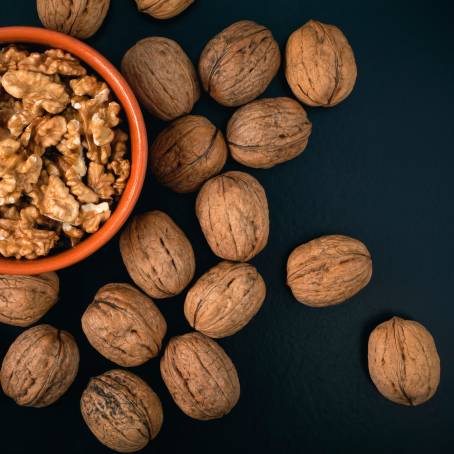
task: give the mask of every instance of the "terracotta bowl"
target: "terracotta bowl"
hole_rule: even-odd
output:
[[[32,260],[20,259],[0,258],[0,274],[35,274],[62,269],[78,262],[88,257],[108,242],[120,229],[131,213],[139,197],[144,181],[148,154],[146,129],[140,107],[131,89],[125,80],[114,66],[95,50],[79,40],[60,33],[39,28],[29,27],[1,27],[0,32],[0,43],[2,48],[5,44],[26,43],[44,46],[50,48],[60,48],[76,56],[103,79],[110,87],[121,105],[128,122],[130,139],[131,161],[131,174],[125,189],[110,218],[97,232],[88,236],[76,246],[59,253],[42,258]]]

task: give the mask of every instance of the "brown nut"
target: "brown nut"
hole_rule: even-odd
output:
[[[174,17],[180,14],[192,4],[195,0],[136,0],[137,6],[140,11],[148,14],[157,19],[169,19]]]
[[[194,419],[207,420],[220,418],[229,413],[238,401],[240,394],[240,384],[235,367],[231,360],[221,347],[213,340],[202,334],[194,332],[175,337],[170,340],[160,364],[162,377],[175,402],[183,412]]]
[[[82,328],[90,343],[96,350],[108,359],[121,366],[128,367],[141,365],[158,354],[161,348],[162,341],[167,329],[166,321],[152,300],[133,287],[127,284],[117,284],[113,283],[103,286],[96,294],[94,300],[88,307],[82,317]]]
[[[213,252],[223,259],[235,261],[248,261],[259,253],[267,244],[269,233],[269,215],[267,199],[264,189],[256,179],[247,173],[235,171],[231,171],[215,177],[206,182],[199,193],[196,202],[196,213],[205,237]]]
[[[289,98],[282,97],[280,98],[261,99],[250,103],[237,110],[229,121],[227,129],[227,139],[232,156],[235,160],[244,165],[255,168],[268,168],[294,158],[305,150],[311,132],[312,126],[303,107],[296,101]]]
[[[405,320],[398,317],[394,317],[389,320],[377,326],[370,335],[368,345],[368,358],[369,372],[372,380],[380,393],[389,400],[402,405],[415,406],[423,403],[430,399],[436,392],[440,379],[440,361],[433,337],[425,327],[416,321]]]
[[[340,29],[333,25],[324,24],[315,20],[311,20],[293,33],[289,38],[286,48],[286,65],[285,70],[287,81],[295,96],[301,101],[310,106],[332,107],[344,100],[350,94],[354,87],[357,75],[357,71],[354,54],[345,36]]]
[[[59,289],[59,279],[56,273],[51,272],[33,276],[11,275],[0,275],[0,322],[11,325],[26,327],[36,322],[46,314],[56,303],[58,299]]]
[[[184,313],[191,327],[204,334],[213,338],[220,338],[232,335],[244,327],[256,314],[260,309],[266,296],[266,285],[254,266],[244,263],[221,262],[206,273],[200,278],[187,294],[184,306]]]
[[[173,221],[168,215],[159,211],[153,211],[135,217],[127,226],[120,238],[120,249],[123,260],[131,278],[148,295],[155,298],[166,298],[174,296],[182,292],[192,279],[195,271],[195,256],[191,245],[185,234]]]
[[[161,37],[150,37],[141,40],[128,50],[123,58],[121,67],[123,74],[146,109],[156,116],[164,120],[172,120],[190,112],[200,96],[199,84],[193,64],[179,44],[172,40]]]
[[[43,25],[47,28],[51,29],[83,39],[89,38],[96,33],[101,26],[107,14],[110,4],[110,0],[62,0],[58,1],[52,0],[37,0],[37,8],[39,17]]]
[[[115,451],[127,453],[141,450],[153,439],[157,436],[161,428],[163,420],[162,406],[158,396],[154,392],[143,380],[131,372],[122,370],[112,370],[91,379],[81,398],[81,412],[84,420],[91,431],[100,442]]]
[[[0,374],[1,384],[4,393],[15,401],[18,405],[34,407],[45,407],[55,402],[65,393],[76,377],[79,363],[79,353],[77,345],[72,335],[65,331],[59,330],[49,325],[37,325],[25,331],[13,342],[4,358]]]
[[[160,133],[151,149],[151,167],[154,175],[160,183],[177,192],[183,193],[195,191],[207,180],[221,171],[227,159],[227,147],[222,132],[218,129],[205,117],[189,115],[177,120]]]
[[[199,66],[199,71],[204,89],[219,103],[226,106],[240,106],[253,100],[264,92],[278,71],[281,60],[279,47],[268,28],[251,21],[243,20],[233,24],[221,32],[208,42],[200,57]]]
[[[300,302],[309,306],[316,307],[330,306],[344,302],[357,293],[369,283],[372,273],[372,261],[369,251],[363,243],[350,237],[339,235],[328,235],[313,240],[299,246],[290,254],[287,265],[287,282],[290,287],[295,298]]]

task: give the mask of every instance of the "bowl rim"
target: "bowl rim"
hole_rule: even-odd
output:
[[[126,187],[111,216],[101,227],[98,231],[87,237],[76,246],[54,255],[30,260],[26,259],[0,258],[0,274],[20,274],[29,275],[59,270],[78,263],[95,252],[107,243],[122,227],[130,215],[139,197],[144,183],[147,165],[148,151],[148,145],[146,127],[140,106],[129,85],[117,69],[104,57],[97,51],[80,40],[58,32],[36,27],[20,26],[0,27],[0,45],[9,44],[24,43],[41,45],[51,48],[59,48],[72,54],[102,77],[112,90],[122,107],[127,119],[129,129],[131,156],[131,172]]]

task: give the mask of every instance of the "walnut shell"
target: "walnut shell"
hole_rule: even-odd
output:
[[[193,332],[181,336],[175,337],[170,340],[160,364],[162,377],[173,399],[183,412],[194,419],[203,420],[208,420],[220,418],[230,412],[238,401],[240,394],[240,384],[235,367],[231,360],[221,347],[213,340],[202,334]]]
[[[312,126],[303,107],[296,101],[290,98],[280,97],[281,98],[260,99],[246,105],[237,110],[229,121],[227,129],[227,140],[233,158],[241,164],[255,168],[269,168],[294,158],[305,150],[311,132]]]
[[[167,329],[166,321],[152,300],[130,285],[112,283],[101,287],[96,294],[94,299],[82,316],[82,328],[90,343],[99,353],[115,363],[125,367],[139,366],[157,355],[161,348],[162,341]]]
[[[196,202],[196,213],[205,237],[213,252],[223,259],[235,261],[248,261],[259,253],[267,244],[269,233],[269,215],[267,199],[264,189],[256,179],[247,173],[235,171],[231,171],[212,178],[205,183],[198,195]]]
[[[244,327],[256,314],[260,309],[266,296],[266,285],[254,266],[244,263],[221,262],[206,273],[200,278],[187,294],[184,306],[184,312],[187,320],[192,327],[206,335],[215,338],[220,338],[232,335]]]
[[[312,106],[332,107],[344,100],[353,90],[357,75],[357,71],[354,54],[345,36],[340,29],[333,25],[324,24],[315,20],[311,20],[293,33],[289,38],[286,48],[286,65],[285,70],[287,81],[295,96],[305,104]]]
[[[96,33],[101,26],[108,12],[110,5],[110,0],[37,0],[37,9],[39,17],[44,27],[77,37],[83,39],[89,38]]]
[[[154,392],[143,380],[131,372],[123,370],[112,370],[91,379],[81,398],[81,412],[84,420],[91,431],[101,443],[113,450],[126,453],[135,452],[144,448],[150,441],[156,437],[161,428],[163,420],[162,406],[158,396]]]
[[[350,237],[339,235],[328,235],[313,240],[299,246],[290,254],[287,265],[287,282],[290,287],[295,298],[300,302],[309,306],[318,307],[330,306],[341,303],[352,297],[369,283],[372,273],[372,261],[369,251],[363,243]]]
[[[4,393],[15,401],[18,405],[34,407],[45,407],[55,402],[65,393],[76,377],[79,364],[79,353],[77,345],[72,335],[65,331],[59,330],[49,325],[44,324],[36,326],[25,331],[13,342],[4,358],[0,374],[1,384]]]
[[[172,120],[190,112],[200,96],[199,84],[194,66],[182,48],[175,41],[161,37],[150,37],[141,40],[128,50],[123,58],[121,66],[123,74],[130,84],[135,93],[148,111],[163,120]]]
[[[195,0],[136,0],[137,6],[140,11],[148,14],[157,19],[169,19],[174,17],[178,15],[188,8]]]
[[[405,320],[398,317],[394,317],[389,320],[377,326],[370,335],[368,345],[368,362],[371,379],[381,394],[393,402],[404,405],[415,406],[423,403],[430,399],[436,392],[440,379],[440,361],[433,337],[425,327],[416,321]]]
[[[204,89],[219,103],[226,106],[238,106],[248,103],[263,93],[277,73],[281,60],[280,50],[269,29],[252,21],[243,20],[233,24],[221,32],[208,42],[201,55],[199,63],[199,71]]]
[[[191,245],[185,234],[173,221],[168,215],[159,211],[152,211],[133,218],[122,234],[120,240],[120,249],[123,260],[131,278],[148,295],[155,298],[167,298],[177,295],[182,292],[192,279],[195,271],[195,256]]]
[[[151,159],[151,167],[154,175],[160,183],[177,192],[183,193],[195,191],[208,179],[221,171],[225,164],[227,157],[227,147],[222,132],[218,129],[207,119],[201,116],[188,115],[177,120],[160,133],[150,151]]]
[[[52,272],[33,276],[11,275],[0,275],[0,322],[11,325],[26,327],[36,322],[46,314],[56,303],[58,299],[59,289],[59,279],[56,273]]]

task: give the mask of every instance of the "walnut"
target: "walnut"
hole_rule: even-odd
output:
[[[146,109],[159,118],[165,120],[172,120],[190,112],[200,96],[199,84],[195,70],[192,63],[184,51],[175,41],[161,37],[150,37],[137,42],[124,56],[122,62],[122,70],[123,74]]]
[[[267,199],[264,189],[256,179],[250,175],[243,172],[231,171],[220,175],[211,179],[206,182],[197,196],[196,205],[196,213],[205,237],[213,252],[223,259],[235,261],[248,261],[259,253],[267,244],[269,233],[269,215]]]
[[[253,100],[263,93],[277,73],[280,66],[281,59],[279,47],[269,30],[265,27],[254,22],[244,20],[233,24],[221,32],[208,42],[200,57],[199,66],[199,71],[204,89],[219,103],[226,106],[240,106]]]
[[[90,343],[96,350],[108,359],[115,363],[125,367],[139,366],[157,355],[160,351],[163,338],[166,332],[167,326],[164,318],[151,299],[128,284],[106,284],[96,294],[94,300],[88,307],[82,317],[82,328]]]
[[[294,158],[305,150],[311,132],[312,126],[303,107],[297,102],[289,98],[281,98],[261,99],[250,103],[236,111],[228,123],[227,132],[227,139],[232,156],[235,160],[244,165],[256,168],[268,168]]]
[[[174,17],[178,15],[188,8],[195,0],[135,0],[137,4],[138,9],[142,12],[146,13],[157,19],[169,19]]]
[[[368,362],[371,379],[380,393],[388,399],[399,404],[411,406],[419,405],[430,399],[436,392],[440,379],[440,360],[433,337],[425,327],[416,321],[405,320],[398,317],[394,317],[389,320],[377,326],[370,335],[368,345]]]
[[[224,351],[216,342],[200,333],[189,333],[171,339],[165,351],[160,364],[162,377],[175,402],[185,414],[193,418],[201,420],[208,420],[220,418],[230,412],[240,398],[240,384],[234,364]]]
[[[59,290],[59,280],[56,273],[51,272],[33,276],[11,275],[0,275],[0,322],[15,326],[26,327],[36,322],[40,319],[57,303]]]
[[[344,302],[356,294],[369,283],[372,273],[372,261],[369,251],[363,243],[350,237],[338,235],[327,235],[298,246],[290,255],[287,264],[287,282],[295,298],[300,302],[309,306],[318,307],[330,306]]]
[[[72,225],[63,223],[62,226],[62,231],[67,238],[69,238],[70,243],[72,247],[73,247],[78,244],[81,240],[84,234],[84,231]]]
[[[0,373],[1,385],[5,394],[14,400],[19,406],[44,407],[55,402],[65,393],[76,377],[79,363],[79,353],[77,345],[73,337],[68,332],[57,329],[49,325],[39,325],[25,331],[12,343],[4,359]]]
[[[48,148],[52,146],[55,146],[60,143],[67,131],[67,124],[65,118],[61,116],[55,116],[50,118],[46,117],[42,118],[40,122],[36,125],[34,141],[36,142],[36,144],[43,148]]]
[[[221,262],[206,273],[200,278],[187,294],[184,306],[184,313],[191,327],[210,337],[217,338],[229,336],[237,332],[245,326],[256,314],[260,309],[266,296],[266,286],[261,276],[252,265],[241,263]]]
[[[103,199],[111,199],[115,192],[115,190],[113,186],[116,181],[114,175],[110,173],[105,171],[104,165],[93,162],[90,162],[88,170],[88,183],[91,188]]]
[[[195,191],[208,179],[221,171],[227,159],[227,149],[222,132],[218,129],[205,117],[189,115],[177,120],[165,129],[157,138],[151,149],[151,167],[155,176],[160,183],[180,193]]]
[[[101,443],[118,452],[134,452],[144,448],[150,441],[156,437],[161,428],[163,420],[163,414],[161,402],[156,394],[142,379],[130,372],[122,370],[111,370],[97,377],[91,379],[81,398],[81,411],[84,420],[92,432]]]
[[[195,271],[195,259],[192,247],[184,232],[178,227],[168,215],[159,211],[153,211],[134,217],[123,232],[120,239],[120,249],[123,260],[131,278],[145,293],[154,298],[167,298],[177,295],[182,292],[192,279]]]
[[[69,188],[71,193],[75,196],[80,203],[98,203],[99,199],[98,194],[84,184],[80,176],[76,170],[71,166],[65,173],[66,184]]]
[[[10,70],[14,70],[18,69],[18,63],[29,55],[28,51],[21,49],[19,49],[15,46],[10,46],[3,48],[0,52],[0,75]]]
[[[100,225],[108,219],[110,218],[111,214],[110,208],[108,202],[101,202],[103,203],[95,204],[90,203],[81,205],[79,215],[75,222],[76,224],[81,226],[86,233],[93,233],[99,230]]]
[[[295,96],[301,101],[310,106],[316,106],[331,107],[343,101],[352,91],[357,77],[357,70],[353,52],[346,38],[340,29],[335,26],[311,20],[292,34],[287,42],[286,51],[286,66],[285,71],[287,80]]]
[[[110,4],[110,0],[62,0],[58,1],[52,0],[37,0],[37,8],[39,17],[43,25],[47,28],[51,29],[83,39],[89,38],[96,33],[101,26],[108,12]]]
[[[34,52],[19,61],[17,65],[17,69],[37,72],[48,75],[53,75],[58,74],[66,76],[83,76],[86,74],[86,70],[76,58],[60,49],[49,49],[43,52],[45,53]]]

